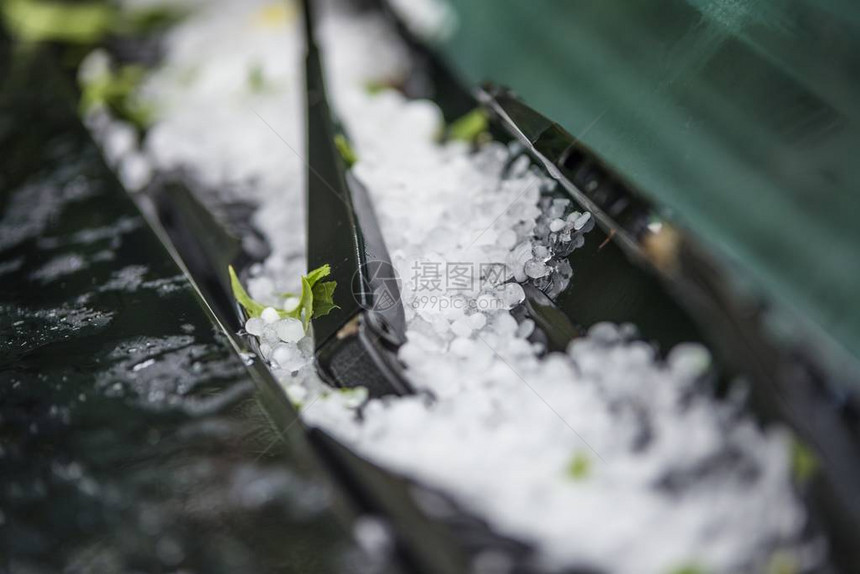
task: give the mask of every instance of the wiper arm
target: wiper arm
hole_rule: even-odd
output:
[[[355,177],[336,145],[336,138],[347,138],[334,119],[328,103],[319,51],[314,38],[312,6],[306,1],[304,7],[307,44],[306,75],[307,86],[308,158],[307,191],[307,257],[310,270],[328,263],[332,270],[330,279],[336,281],[335,302],[339,307],[325,316],[313,318],[316,363],[320,375],[330,384],[341,387],[365,386],[371,396],[412,394],[412,388],[403,375],[395,352],[405,340],[405,317],[396,276],[366,189]]]

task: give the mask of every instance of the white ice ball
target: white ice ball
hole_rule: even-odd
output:
[[[278,322],[276,326],[276,331],[281,341],[292,343],[297,343],[304,335],[304,328],[300,320],[288,317]]]
[[[276,309],[272,307],[266,307],[262,312],[260,318],[267,324],[273,324],[279,321],[280,317]]]

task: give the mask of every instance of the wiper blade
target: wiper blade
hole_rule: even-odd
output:
[[[559,125],[528,106],[507,89],[487,84],[477,91],[477,99],[493,113],[506,131],[518,139],[579,204],[588,209],[607,230],[633,255],[644,256],[643,245],[649,238],[669,230],[654,209],[643,199],[616,173],[599,159],[576,138]]]
[[[396,276],[366,189],[354,176],[336,145],[336,138],[347,138],[336,122],[328,104],[319,51],[314,38],[312,6],[305,2],[307,50],[306,69],[308,138],[307,219],[307,257],[310,270],[325,264],[332,266],[330,280],[336,281],[335,302],[339,307],[325,316],[313,318],[316,363],[320,375],[330,384],[341,387],[365,386],[371,396],[412,394],[412,389],[402,373],[396,354],[397,349],[405,340],[405,319]]]

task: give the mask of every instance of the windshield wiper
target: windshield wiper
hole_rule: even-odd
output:
[[[396,276],[366,189],[355,177],[335,141],[348,146],[346,135],[335,120],[328,103],[319,51],[314,38],[312,7],[306,2],[305,17],[307,45],[306,69],[308,138],[307,209],[307,257],[309,270],[328,263],[332,270],[329,279],[338,282],[334,302],[340,307],[326,315],[312,318],[318,373],[330,384],[340,387],[365,386],[371,396],[412,394],[412,387],[405,378],[396,356],[397,349],[405,340],[405,317]]]

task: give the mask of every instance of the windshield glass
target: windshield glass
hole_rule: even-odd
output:
[[[646,2],[561,2],[550,0],[451,1],[452,24],[441,42],[441,52],[470,83],[489,80],[512,87],[526,102],[564,126],[681,222],[744,268],[771,296],[830,332],[856,355],[860,355],[860,320],[855,299],[860,291],[859,229],[860,197],[856,188],[860,173],[860,3],[834,0],[650,0]]]

